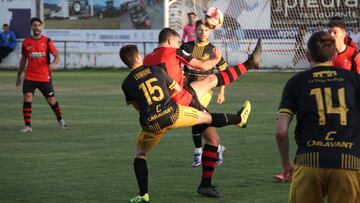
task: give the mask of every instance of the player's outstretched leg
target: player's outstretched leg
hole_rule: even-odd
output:
[[[251,104],[249,100],[246,100],[243,105],[241,110],[237,113],[239,114],[241,118],[241,122],[237,125],[241,128],[245,128],[247,124],[249,116],[251,112]]]
[[[258,39],[257,43],[253,51],[250,55],[247,61],[244,62],[244,66],[248,67],[247,68],[247,70],[252,69],[259,69],[261,66],[261,62],[262,44],[262,38]]]
[[[62,119],[62,114],[60,105],[59,104],[56,100],[55,97],[49,97],[48,96],[47,101],[55,115],[58,122],[60,128],[62,129],[66,129],[67,126],[63,118]]]

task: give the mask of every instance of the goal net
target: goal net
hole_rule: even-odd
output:
[[[210,41],[216,46],[222,49],[224,56],[230,64],[233,64],[245,61],[255,46],[257,39],[261,37],[263,40],[263,50],[262,61],[265,68],[294,69],[305,68],[309,66],[306,57],[306,43],[312,33],[321,30],[327,30],[326,26],[332,16],[341,16],[346,23],[349,29],[349,34],[351,34],[353,26],[358,26],[360,22],[360,1],[356,0],[177,0],[170,3],[169,14],[169,26],[178,31],[181,35],[183,26],[187,24],[187,12],[195,12],[200,19],[203,15],[203,10],[211,6],[215,6],[223,12],[225,17],[224,24],[220,29],[213,31]]]

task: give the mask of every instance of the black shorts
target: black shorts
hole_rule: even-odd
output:
[[[40,90],[44,97],[48,98],[49,97],[54,97],[55,95],[52,83],[51,81],[47,82],[41,82],[28,80],[24,80],[23,85],[23,94],[28,93],[30,92],[34,94],[36,88]]]

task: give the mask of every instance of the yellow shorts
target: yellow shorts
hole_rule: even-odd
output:
[[[196,125],[199,119],[200,115],[200,111],[194,108],[186,106],[182,106],[178,105],[179,107],[179,114],[178,118],[173,125],[167,127],[157,132],[153,133],[142,130],[139,132],[136,145],[138,149],[141,149],[145,151],[149,151],[160,141],[161,137],[165,135],[168,131],[172,129],[186,127],[190,127]]]
[[[351,203],[360,203],[360,170],[331,169],[321,168],[317,168],[302,166],[296,166],[294,171],[289,194],[289,203],[315,203],[324,202],[324,198],[326,195],[329,203],[338,203],[342,202]]]
[[[213,91],[211,90],[207,92],[199,99],[199,100],[202,106],[203,105],[205,107],[207,107],[209,104],[212,98]]]

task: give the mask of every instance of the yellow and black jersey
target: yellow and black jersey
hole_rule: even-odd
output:
[[[209,60],[210,57],[213,53],[213,48],[215,48],[215,46],[210,43],[207,44],[202,46],[198,45],[196,42],[192,41],[193,42],[189,42],[182,44],[180,48],[188,53],[192,53],[191,54],[192,57],[200,60],[205,60],[203,61]],[[185,64],[184,68],[184,72],[188,83],[199,80],[204,78],[208,75],[213,73],[215,69],[213,69],[206,71],[201,71],[197,69],[195,69]],[[228,65],[224,58],[222,58],[216,66],[219,70],[225,70]]]
[[[128,104],[134,104],[139,107],[140,117],[139,119],[142,127],[146,131],[158,131],[173,124],[178,117],[179,110],[177,105],[171,101],[171,90],[175,87],[176,83],[175,81],[169,78],[162,66],[148,66],[144,65],[131,71],[122,84],[122,89],[125,95]]]
[[[284,88],[282,97],[279,108],[279,115],[287,116],[291,117],[296,115],[297,123],[295,131],[295,137],[298,147],[296,159],[296,164],[314,167],[327,168],[360,169],[360,78],[358,74],[338,68],[324,66],[322,67],[315,67],[296,75],[288,81]]]

